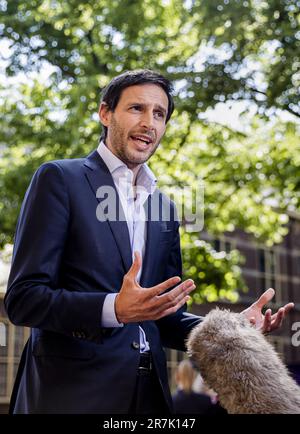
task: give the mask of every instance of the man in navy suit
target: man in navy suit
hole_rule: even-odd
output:
[[[181,259],[178,223],[174,204],[156,188],[156,178],[146,163],[158,146],[174,108],[170,83],[163,76],[148,70],[127,72],[113,79],[104,91],[99,112],[103,132],[99,146],[87,158],[47,162],[40,167],[34,175],[25,196],[17,226],[12,266],[4,305],[13,324],[31,327],[31,335],[23,352],[11,401],[11,411],[15,413],[167,413],[172,411],[165,356],[163,346],[184,350],[184,343],[190,331],[202,319],[185,312],[186,302],[195,286],[191,279],[181,282]],[[280,326],[284,316],[292,305],[287,305],[272,316],[269,310],[262,316],[262,301],[251,306],[245,313],[250,320],[260,324],[262,331],[269,331]],[[273,289],[264,294],[264,304],[271,299]]]

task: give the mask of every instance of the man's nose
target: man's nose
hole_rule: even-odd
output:
[[[141,126],[150,130],[154,129],[154,117],[152,112],[148,112],[148,111],[143,113],[141,118],[140,120],[140,124]]]

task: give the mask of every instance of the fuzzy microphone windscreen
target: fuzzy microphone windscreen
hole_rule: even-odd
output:
[[[217,392],[221,404],[229,413],[236,414],[300,414],[300,388],[289,374],[287,369],[273,347],[261,332],[255,329],[243,315],[225,310],[217,309],[212,310],[205,318],[203,322],[196,326],[191,332],[187,342],[188,352],[207,384]]]

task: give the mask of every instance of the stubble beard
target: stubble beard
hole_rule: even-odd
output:
[[[139,156],[132,152],[129,147],[127,142],[129,139],[125,131],[116,121],[112,116],[110,128],[111,129],[110,136],[110,141],[113,152],[117,157],[121,160],[131,169],[148,161],[155,152],[157,148],[159,143],[154,146],[149,154],[144,154]]]

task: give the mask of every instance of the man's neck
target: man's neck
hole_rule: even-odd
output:
[[[133,179],[132,183],[134,187],[136,184],[137,176],[142,164],[134,165],[133,163],[131,166],[131,164],[124,161],[115,153],[114,149],[110,146],[104,141],[103,140],[104,145],[118,158],[133,172]]]

